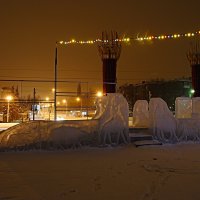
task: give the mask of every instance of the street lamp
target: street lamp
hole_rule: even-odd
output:
[[[99,90],[96,94],[97,97],[102,97],[103,95],[104,94],[100,91]]]
[[[79,97],[77,97],[76,100],[78,102],[80,102],[81,109],[80,107],[81,117],[82,115],[82,99]]]
[[[47,103],[45,107],[45,110],[46,110],[46,106],[47,108],[48,112],[47,110],[48,114],[48,120],[50,120],[51,110],[50,104],[49,101],[49,97],[46,97],[46,101]],[[45,111],[45,112],[46,112],[46,111]]]
[[[9,121],[9,116],[10,112],[9,114],[10,110],[10,102],[13,98],[13,97],[9,95],[9,96],[6,97],[7,103],[8,101],[7,108],[7,124]]]
[[[66,114],[66,119],[67,117],[67,100],[65,99],[63,99],[62,102],[65,106]]]

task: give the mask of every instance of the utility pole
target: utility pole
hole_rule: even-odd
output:
[[[33,94],[33,104],[32,108],[33,114],[33,122],[35,119],[35,97],[36,91],[34,87]]]
[[[57,117],[57,98],[56,100],[57,94],[57,41],[56,44],[55,55],[55,59],[54,74],[54,121],[56,121]]]

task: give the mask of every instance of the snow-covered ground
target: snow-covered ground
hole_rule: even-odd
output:
[[[20,123],[0,123],[0,132],[4,130],[6,130],[11,127],[16,125]]]
[[[120,200],[124,199],[129,200],[187,200],[200,200],[200,192],[199,188],[200,182],[200,144],[191,143],[183,144],[156,146],[149,146],[136,148],[133,144],[112,148],[83,148],[74,150],[58,151],[42,151],[20,152],[8,152],[0,153],[0,199],[23,200],[64,200]]]

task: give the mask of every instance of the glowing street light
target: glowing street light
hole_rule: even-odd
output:
[[[61,101],[65,104],[67,102],[66,99],[64,99]]]
[[[67,101],[68,100],[64,99],[63,98],[62,103],[65,104],[66,116],[67,118]]]
[[[10,102],[13,98],[13,97],[9,95],[9,96],[6,97],[7,103],[8,101],[7,108],[7,124],[9,121],[10,107]]]
[[[98,97],[102,97],[103,95],[104,94],[100,91],[98,91],[96,95]]]
[[[80,104],[81,108],[80,106],[81,117],[82,115],[82,101],[80,97],[77,97],[76,100],[78,102],[80,102],[81,106]]]

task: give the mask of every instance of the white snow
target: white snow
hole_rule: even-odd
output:
[[[191,143],[193,144],[184,144],[142,147],[137,148],[132,145],[112,148],[82,148],[77,150],[29,152],[14,152],[0,153],[0,199],[21,200],[91,200],[95,199],[100,200],[120,200],[124,199],[129,200],[150,200],[154,199],[161,200],[200,200],[200,194],[199,188],[200,182],[200,144]]]

